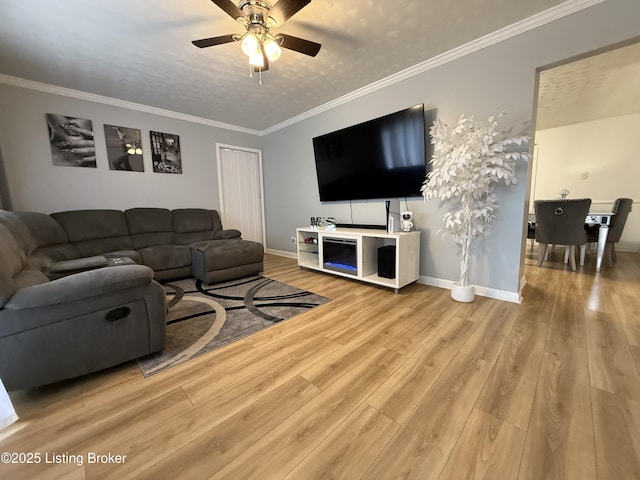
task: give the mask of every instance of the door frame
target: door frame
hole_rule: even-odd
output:
[[[260,219],[262,231],[262,241],[263,247],[266,252],[266,223],[264,195],[264,183],[263,172],[262,151],[257,149],[221,143],[216,142],[217,181],[218,185],[220,213],[223,226],[225,225],[224,188],[222,177],[221,160],[221,151],[225,149],[243,151],[257,154],[258,164],[259,184],[260,190],[259,195],[260,211]]]

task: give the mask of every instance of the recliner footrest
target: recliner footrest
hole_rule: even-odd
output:
[[[264,247],[261,243],[240,239],[229,239],[227,240],[215,240],[208,242],[201,242],[191,245],[192,257],[192,275],[205,283],[217,282],[257,274],[263,270]]]

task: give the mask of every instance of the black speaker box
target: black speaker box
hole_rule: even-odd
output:
[[[395,269],[395,265],[396,249],[395,245],[389,245],[378,248],[378,276],[390,279],[394,279],[396,275]]]

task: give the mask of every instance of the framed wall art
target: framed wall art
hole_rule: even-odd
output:
[[[153,171],[159,173],[165,173],[182,174],[182,163],[179,136],[172,134],[150,131],[150,139],[151,143]]]
[[[53,164],[57,166],[67,166],[97,168],[96,161],[93,128],[91,120],[76,117],[57,114],[47,113],[45,116],[47,124],[49,140],[50,144]]]
[[[108,161],[110,170],[118,170],[144,172],[142,143],[141,142],[141,131],[138,129],[105,124],[104,127]]]

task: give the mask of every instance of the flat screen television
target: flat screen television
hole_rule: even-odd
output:
[[[420,104],[394,113],[314,138],[313,143],[320,201],[338,201],[362,199],[382,199],[421,196],[420,190],[427,170],[426,149],[425,118],[424,105]]]

